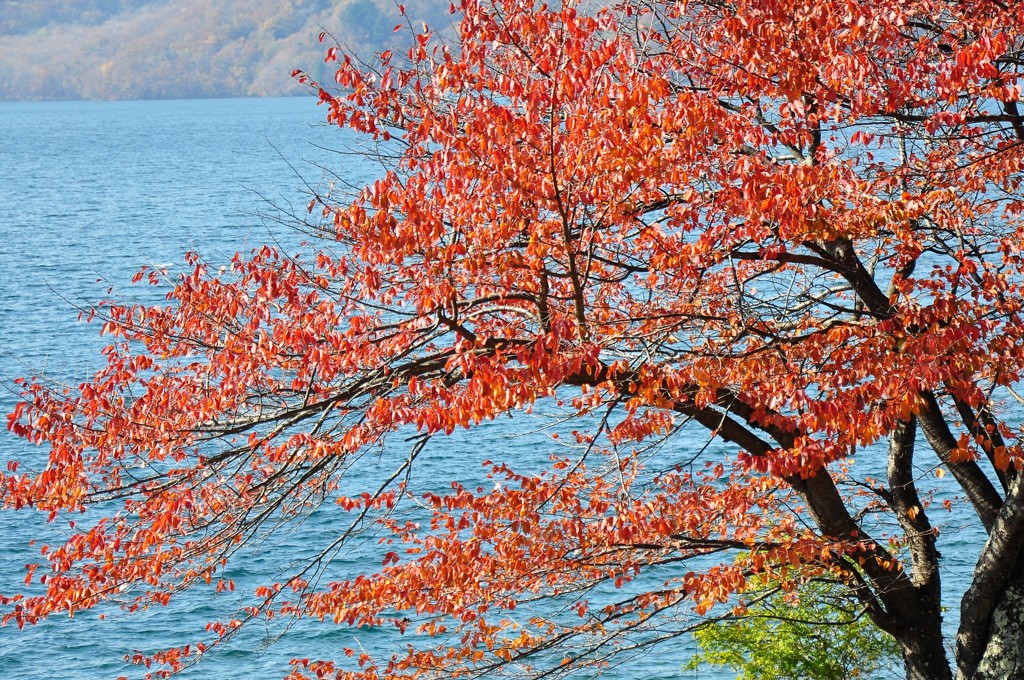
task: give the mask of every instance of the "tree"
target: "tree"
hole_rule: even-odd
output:
[[[858,618],[856,612],[860,609],[856,602],[850,600],[842,587],[827,581],[808,584],[800,594],[788,593],[777,585],[760,588],[754,579],[752,604],[738,616],[704,626],[693,632],[701,651],[687,663],[687,669],[697,669],[703,665],[724,666],[740,672],[739,680],[788,680],[794,678],[818,680],[845,680],[877,677],[899,655],[895,640],[875,627],[865,618]]]
[[[1024,121],[1019,111],[1023,10],[996,0],[835,0],[640,2],[585,12],[575,4],[464,0],[452,44],[415,28],[407,54],[384,53],[370,66],[337,52],[337,92],[317,88],[329,121],[372,137],[388,172],[350,199],[315,196],[306,225],[319,240],[319,252],[304,261],[267,248],[236,258],[224,275],[195,256],[163,306],[106,305],[99,312],[112,339],[105,370],[69,393],[30,380],[9,427],[51,451],[46,469],[3,477],[4,504],[59,514],[95,509],[102,515],[43,557],[42,594],[7,595],[7,619],[25,625],[136,588],[131,608],[168,600],[178,589],[217,580],[235,551],[285,519],[328,501],[353,519],[302,572],[256,590],[245,616],[210,628],[220,636],[257,617],[322,617],[349,626],[387,624],[420,631],[407,652],[388,659],[297,660],[293,677],[370,678],[485,674],[501,668],[527,676],[565,675],[670,640],[687,630],[686,614],[742,613],[748,582],[826,578],[842,583],[871,622],[898,642],[909,678],[958,678],[1007,678],[1024,669],[1024,480],[1018,471],[1022,450],[1011,399],[1024,362],[1020,255]],[[548,470],[519,470],[511,460],[490,464],[495,489],[463,486],[409,500],[405,483],[434,438],[529,409],[561,409],[577,452],[553,457]],[[933,471],[950,475],[963,507],[988,535],[961,605],[953,658],[943,638],[937,529],[943,508],[928,501]],[[370,520],[392,532],[380,572],[321,582],[328,556]],[[340,489],[370,447],[411,437],[409,456],[361,494]],[[855,453],[885,450],[885,469],[862,475]],[[388,512],[416,500],[430,516],[417,525]],[[727,447],[699,448],[681,434],[702,430]],[[195,647],[155,657],[175,669]]]

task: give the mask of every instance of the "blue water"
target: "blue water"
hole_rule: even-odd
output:
[[[355,156],[327,151],[352,145],[344,132],[320,125],[324,113],[310,98],[94,103],[0,103],[0,378],[39,373],[75,384],[99,365],[97,329],[77,322],[77,310],[105,297],[108,288],[152,299],[162,291],[129,289],[129,278],[143,265],[181,268],[185,250],[197,249],[214,262],[262,243],[277,241],[298,249],[299,236],[260,215],[278,215],[277,207],[301,209],[308,202],[302,187],[321,183],[323,164],[355,184],[371,179],[379,168]],[[337,534],[340,518],[328,509],[242,556],[229,572],[239,583],[236,594],[187,593],[166,609],[129,616],[115,609],[77,614],[73,620],[55,619],[21,632],[12,626],[0,629],[0,678],[81,679],[143,675],[136,667],[123,665],[121,658],[134,650],[150,651],[201,639],[206,622],[227,617],[247,586],[276,577],[322,545],[322,536]],[[379,650],[400,649],[405,642],[385,630],[349,630],[329,624],[302,622],[289,631],[255,626],[181,677],[194,678],[271,678],[284,676],[292,657],[336,658],[345,645]],[[542,438],[512,434],[537,429],[545,419],[517,415],[515,420],[491,423],[475,435],[433,444],[418,488],[454,476],[479,476],[483,459],[511,460],[523,467],[547,457]],[[17,592],[25,564],[39,557],[27,544],[32,537],[59,535],[60,529],[29,512],[0,514],[0,593]],[[943,540],[946,598],[953,614],[979,546],[978,535],[958,530],[961,519],[950,517]],[[680,670],[692,650],[685,636],[608,673],[617,678],[697,678]],[[349,576],[379,567],[379,555],[372,540],[340,555],[331,567],[331,577]],[[37,458],[42,454],[4,432],[0,436],[0,460]],[[11,391],[1,390],[0,412],[7,413],[16,401]],[[372,462],[366,460],[369,475],[387,469]],[[698,677],[723,678],[729,674],[701,672]]]

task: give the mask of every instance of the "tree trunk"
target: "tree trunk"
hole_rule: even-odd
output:
[[[982,658],[973,675],[967,675],[962,667],[957,680],[1003,680],[1024,679],[1024,574],[1019,572],[1003,593],[992,614],[987,640]]]
[[[1024,551],[1021,538],[1024,533],[1024,476],[1017,475],[1010,484],[1008,493],[980,556],[970,585],[961,602],[961,620],[956,642],[957,650],[957,680],[990,680],[1024,679]]]
[[[907,680],[952,680],[952,674],[946,654],[940,625],[935,625],[937,620],[931,617],[940,614],[921,611],[919,619],[920,623],[908,626],[896,637],[902,648],[905,672]]]
[[[897,424],[890,437],[887,468],[890,496],[889,503],[908,538],[908,547],[911,560],[910,585],[905,596],[892,602],[892,606],[898,607],[896,619],[889,624],[889,631],[902,646],[907,680],[951,680],[952,674],[944,646],[942,631],[941,596],[941,581],[939,571],[939,555],[936,545],[936,534],[926,514],[918,511],[923,505],[915,486],[914,454],[917,424],[915,417]]]

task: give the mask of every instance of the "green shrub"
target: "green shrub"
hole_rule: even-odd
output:
[[[898,645],[893,638],[876,628],[837,584],[816,582],[802,586],[796,593],[787,593],[778,588],[756,597],[743,616],[729,617],[700,627],[693,635],[701,651],[685,666],[689,671],[704,665],[730,668],[738,672],[737,680],[792,680],[798,678],[818,680],[848,680],[856,678],[875,678],[887,668],[893,668],[900,656]]]

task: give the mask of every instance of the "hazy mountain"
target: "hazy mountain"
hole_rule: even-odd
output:
[[[289,75],[298,67],[317,77],[325,75],[323,56],[329,44],[321,45],[316,38],[323,29],[329,31],[339,42],[366,56],[386,47],[395,39],[394,27],[403,20],[392,0],[74,0],[5,0],[0,3],[0,99],[115,99],[277,95],[302,92]],[[408,15],[442,28],[448,25],[448,3],[441,0],[406,0]]]

